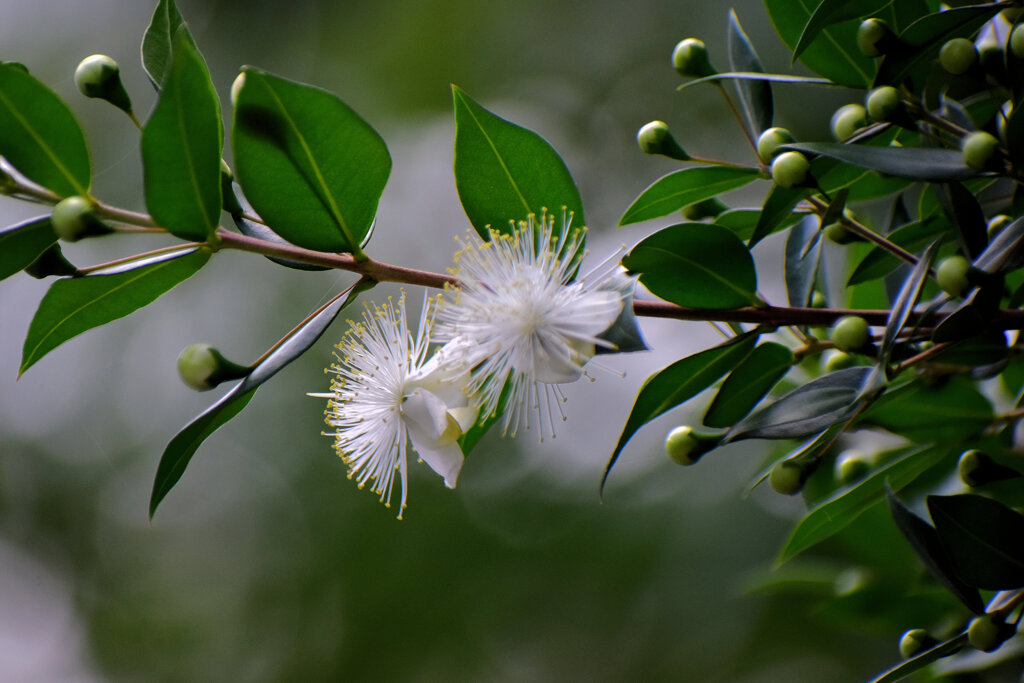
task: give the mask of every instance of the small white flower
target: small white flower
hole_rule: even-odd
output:
[[[465,391],[469,376],[468,369],[451,347],[443,348],[428,360],[429,337],[435,301],[425,300],[418,331],[414,337],[407,326],[404,292],[396,307],[390,303],[377,307],[367,306],[361,322],[354,322],[335,348],[336,361],[326,372],[334,374],[330,393],[310,395],[329,398],[324,420],[337,431],[324,434],[335,438],[334,448],[349,467],[349,478],[355,478],[361,489],[368,481],[383,503],[390,506],[395,471],[400,474],[402,487],[399,519],[407,503],[407,440],[411,443],[418,456],[443,478],[448,488],[454,488],[464,459],[457,440],[475,421],[477,410],[468,405]]]
[[[559,403],[565,400],[557,385],[578,380],[597,346],[614,346],[598,337],[616,322],[633,281],[626,282],[612,258],[581,279],[572,280],[581,258],[583,230],[570,231],[571,217],[563,213],[560,235],[554,236],[554,218],[545,212],[539,219],[532,215],[507,234],[493,232],[489,243],[470,233],[455,258],[457,283],[438,313],[434,336],[435,340],[461,345],[463,362],[473,368],[468,391],[485,418],[501,411],[504,393],[504,433],[515,433],[521,424],[529,428],[531,414],[535,414],[543,438],[545,414],[549,432],[554,436],[552,402],[564,421]]]

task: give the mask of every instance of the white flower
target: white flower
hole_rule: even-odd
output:
[[[324,420],[337,431],[324,434],[335,438],[334,448],[349,467],[349,478],[355,478],[361,489],[367,482],[389,507],[396,470],[400,474],[402,487],[399,519],[407,503],[407,440],[411,443],[418,456],[443,478],[448,488],[454,488],[464,459],[457,440],[475,421],[477,410],[468,405],[465,390],[469,378],[468,367],[460,359],[455,346],[444,347],[428,360],[429,336],[435,301],[425,300],[418,331],[414,337],[407,327],[404,292],[396,306],[390,303],[377,307],[367,306],[361,322],[354,322],[335,348],[336,362],[326,371],[335,375],[330,393],[310,395],[329,398]]]
[[[632,286],[618,272],[614,257],[580,280],[572,280],[580,261],[583,230],[570,231],[571,216],[563,213],[560,235],[554,236],[554,218],[543,212],[539,220],[534,215],[514,226],[510,235],[493,232],[489,243],[470,233],[455,258],[457,284],[451,288],[451,297],[438,311],[434,339],[463,346],[463,361],[473,368],[468,391],[485,418],[505,409],[504,433],[515,433],[521,423],[529,429],[531,414],[535,415],[543,438],[545,415],[549,432],[554,435],[553,404],[564,421],[560,403],[565,400],[557,385],[578,380],[597,346],[614,347],[598,337],[613,325]]]

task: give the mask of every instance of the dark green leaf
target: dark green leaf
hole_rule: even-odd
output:
[[[172,60],[156,105],[142,132],[141,143],[144,173],[146,207],[157,223],[181,239],[202,241],[213,235],[218,225],[221,211],[221,187],[220,168],[223,144],[223,131],[219,103],[205,64],[187,34],[179,33],[174,40]]]
[[[861,416],[861,422],[878,426],[917,442],[932,443],[966,438],[981,432],[993,419],[992,404],[975,387],[974,382],[958,377],[953,377],[939,386],[932,386],[922,380],[918,380],[889,391],[871,405]]]
[[[985,216],[975,195],[958,182],[939,183],[934,186],[941,206],[951,225],[963,252],[973,261],[987,246],[987,226]]]
[[[1018,218],[1000,231],[974,262],[975,267],[988,273],[998,273],[1015,269],[1024,264],[1024,218]]]
[[[990,326],[993,315],[997,309],[1003,287],[1002,278],[998,277],[995,282],[991,282],[973,290],[963,301],[936,326],[932,333],[932,340],[938,343],[960,341],[973,337]]]
[[[887,479],[892,490],[899,490],[913,481],[948,455],[948,451],[938,448],[926,448],[918,446],[899,449],[884,456],[889,459],[886,465],[875,470],[865,479],[838,490],[830,497],[817,505],[804,516],[790,536],[777,559],[777,564],[783,563],[801,552],[841,531],[870,507],[880,501],[885,493]]]
[[[643,240],[632,249],[622,262],[629,271],[639,273],[641,282],[655,295],[684,307],[711,308],[734,308],[757,303],[757,280],[753,260],[744,244],[729,230],[713,224],[687,223],[668,227]]]
[[[377,207],[391,169],[391,158],[381,136],[335,95],[315,87],[287,80],[247,66],[243,71],[245,81],[236,98],[233,127],[233,147],[237,181],[258,213],[276,233],[293,244],[320,251],[357,253],[371,229]]]
[[[796,205],[810,193],[810,189],[797,187],[787,188],[773,184],[766,197],[756,226],[752,235],[748,241],[748,247],[753,248],[759,241],[784,225],[786,221],[790,220]]]
[[[816,143],[789,143],[785,148],[812,154],[823,155],[851,165],[892,176],[931,182],[946,182],[960,180],[977,176],[978,172],[965,165],[961,151],[947,149],[904,147],[876,147],[837,143],[820,142]]]
[[[150,501],[149,513],[151,520],[162,500],[181,478],[191,459],[206,438],[241,411],[251,399],[257,388],[290,363],[298,358],[318,340],[341,311],[356,299],[359,294],[373,284],[358,284],[346,293],[335,298],[322,307],[295,329],[260,363],[241,381],[213,405],[193,420],[174,437],[163,452],[156,474]]]
[[[1024,544],[1020,543],[1024,535],[1024,517],[1010,508],[992,499],[973,494],[963,494],[950,496],[927,496],[928,508],[942,545],[957,575],[967,583],[985,590],[1004,590],[1024,587]]]
[[[132,264],[132,268],[108,274],[57,280],[44,296],[32,321],[24,345],[19,376],[49,352],[66,341],[86,331],[125,316],[150,303],[199,270],[209,258],[209,252],[204,249],[192,249],[165,255],[144,265]]]
[[[793,352],[787,347],[773,342],[765,342],[756,347],[728,376],[715,396],[704,417],[703,424],[710,427],[719,428],[730,427],[748,414],[787,372],[794,362]]]
[[[28,266],[55,243],[57,239],[52,227],[49,216],[44,216],[25,221],[0,232],[0,281],[22,270]]]
[[[870,683],[895,683],[938,660],[955,654],[968,644],[967,633],[962,633],[903,662],[873,679]]]
[[[813,77],[799,76],[788,74],[770,74],[757,71],[730,71],[728,72],[721,72],[708,76],[688,81],[677,87],[678,92],[698,84],[728,80],[747,80],[829,86],[837,85],[828,79]]]
[[[241,233],[268,242],[285,245],[289,243],[267,226],[244,218],[243,214],[251,214],[256,213],[245,197],[236,193],[236,199],[240,204],[243,212],[232,214],[233,221]],[[308,271],[319,271],[330,270],[325,266],[319,266],[289,259],[271,256],[266,256],[271,261],[289,268]]]
[[[932,526],[905,507],[895,495],[891,488],[887,488],[886,493],[891,514],[898,528],[935,579],[961,601],[972,613],[979,614],[984,612],[984,606],[977,588],[967,584],[956,575],[948,557],[942,547],[938,534]]]
[[[674,172],[659,179],[645,190],[629,207],[619,221],[619,226],[626,225],[667,215],[688,205],[746,185],[759,177],[760,171],[754,168],[714,166],[690,168]]]
[[[947,231],[948,222],[934,216],[922,221],[914,222],[900,227],[887,235],[886,239],[910,252],[918,252]],[[873,247],[862,259],[848,279],[847,287],[883,277],[905,262],[881,247]]]
[[[822,251],[821,234],[816,221],[813,217],[806,217],[791,229],[786,241],[785,252],[785,277],[789,306],[800,307],[809,306],[817,276]]]
[[[794,63],[807,46],[822,35],[822,31],[833,24],[847,20],[874,14],[883,7],[890,4],[891,0],[821,0],[804,26],[797,43],[793,50],[792,61]]]
[[[902,330],[919,298],[939,246],[941,242],[937,241],[932,243],[924,253],[919,257],[918,262],[905,281],[892,307],[884,333],[879,355],[879,361],[882,366],[886,367],[899,334]]]
[[[830,426],[846,419],[853,413],[855,400],[860,394],[862,385],[872,369],[868,367],[853,367],[826,374],[797,388],[737,423],[726,436],[725,442],[751,438],[766,438],[770,439],[797,438],[820,432]]]
[[[454,174],[459,198],[471,223],[483,239],[490,240],[490,229],[507,232],[511,221],[524,220],[530,214],[541,215],[545,208],[558,214],[564,206],[579,226],[586,224],[579,193],[565,164],[551,145],[535,133],[497,116],[476,102],[460,89],[452,85],[455,126]]]
[[[642,386],[614,450],[606,466],[601,483],[602,489],[609,474],[625,445],[640,427],[667,411],[683,403],[699,393],[737,366],[751,351],[757,340],[757,334],[748,334],[733,338],[724,344],[679,360],[648,378]]]
[[[162,87],[172,60],[172,44],[175,36],[179,31],[188,34],[188,29],[173,0],[159,0],[143,38],[141,49],[142,64],[147,76],[158,91]]]
[[[741,239],[748,240],[753,234],[762,214],[761,210],[753,209],[732,209],[721,214],[714,219],[714,223],[730,230]],[[779,224],[778,229],[783,229],[795,224],[805,216],[791,213],[786,214],[785,219]]]
[[[751,80],[743,79],[736,82],[739,99],[751,137],[756,140],[761,132],[772,126],[773,112],[773,100],[770,82],[765,80]],[[728,40],[730,69],[735,72],[763,72],[763,67],[748,37],[742,28],[734,10],[730,10]]]
[[[76,276],[80,274],[77,268],[65,258],[59,243],[54,243],[44,251],[24,269],[27,274],[36,279],[42,279],[53,276],[61,277],[68,276]]]
[[[1015,167],[1019,167],[1024,160],[1024,95],[1016,100],[1005,125],[1005,139],[1010,158]],[[1018,73],[1024,70],[1020,69]]]
[[[73,113],[53,91],[22,69],[10,64],[0,64],[0,155],[29,179],[51,190],[62,197],[75,195],[88,196],[91,179],[91,164],[87,144],[81,128]]]

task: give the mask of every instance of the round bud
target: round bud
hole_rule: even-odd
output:
[[[177,367],[179,375],[185,384],[196,391],[204,391],[212,389],[224,381],[240,378],[248,374],[249,369],[238,365],[224,358],[220,352],[209,344],[197,343],[186,346],[179,355],[177,361]]]
[[[665,441],[665,451],[669,458],[674,462],[681,465],[691,465],[697,462],[702,454],[700,450],[701,444],[694,435],[692,427],[687,425],[677,427],[669,432]]]
[[[825,228],[825,236],[831,241],[839,245],[843,245],[858,241],[862,241],[861,237],[848,229],[839,222],[836,222],[829,225]]]
[[[959,297],[970,288],[970,283],[967,275],[971,266],[970,262],[964,257],[958,254],[944,258],[938,265],[936,271],[936,279],[941,289],[952,297]]]
[[[111,229],[93,215],[94,204],[89,200],[80,196],[71,196],[62,200],[55,205],[51,217],[51,223],[55,232],[60,239],[69,242],[74,242],[86,237],[111,233]]]
[[[804,155],[798,152],[788,151],[776,156],[771,166],[771,172],[772,178],[777,185],[787,188],[803,185],[808,176],[810,164]]]
[[[74,80],[77,87],[87,97],[106,100],[126,112],[131,112],[132,108],[128,95],[121,81],[119,67],[115,60],[108,56],[97,54],[88,57],[81,61],[75,71]]]
[[[859,316],[845,316],[837,321],[831,328],[831,338],[836,347],[840,350],[848,353],[855,352],[867,346],[870,340],[870,334],[869,327],[865,319]]]
[[[973,42],[965,38],[960,37],[949,40],[942,47],[939,54],[940,65],[949,73],[955,75],[962,75],[978,62],[978,53]]]
[[[973,618],[969,624],[967,634],[971,646],[984,652],[994,652],[1012,633],[1012,627],[1008,628],[1001,615],[995,614],[985,614]]]
[[[925,630],[920,628],[908,630],[904,633],[900,640],[899,647],[900,655],[905,659],[909,659],[934,646],[938,641]]]
[[[1003,9],[1000,13],[1000,15],[1008,24],[1012,25],[1018,21],[1024,12],[1024,8],[1016,7]]]
[[[870,471],[871,465],[861,452],[853,451],[845,451],[837,457],[835,465],[835,476],[839,483],[844,484],[848,484],[861,479]]]
[[[998,141],[993,135],[984,131],[975,131],[966,136],[962,142],[962,151],[965,164],[970,167],[977,170],[983,170],[989,167],[997,159]]]
[[[675,69],[681,76],[696,77],[703,77],[713,75],[717,73],[710,63],[704,42],[695,38],[688,38],[679,42],[675,47],[672,54],[672,62]]]
[[[230,91],[230,100],[233,107],[237,106],[237,100],[240,92],[245,82],[245,78],[246,74],[244,72],[239,74],[233,82]]]
[[[787,495],[793,495],[799,492],[803,488],[805,477],[803,469],[800,465],[789,460],[784,460],[775,465],[771,470],[769,476],[769,483],[772,489],[779,493]]]
[[[779,127],[771,127],[762,132],[758,139],[756,144],[757,152],[762,162],[766,163],[770,163],[778,151],[778,148],[782,145],[794,142],[796,141],[787,129]]]
[[[661,121],[656,120],[645,124],[637,133],[637,144],[644,153],[655,155],[663,155],[677,160],[684,161],[690,158],[678,143],[665,123]]]
[[[855,366],[858,362],[856,357],[852,355],[837,349],[830,349],[823,353],[824,365],[824,370],[829,373]]]
[[[885,43],[892,36],[892,32],[888,24],[883,20],[876,18],[870,18],[863,21],[858,28],[856,40],[858,48],[867,57],[877,57],[883,55]]]
[[[834,113],[831,119],[831,129],[834,136],[837,140],[844,140],[852,135],[867,123],[867,111],[861,104],[849,104],[841,107]]]
[[[902,111],[903,105],[902,97],[897,89],[891,86],[882,86],[872,90],[869,94],[866,101],[866,107],[869,114],[874,121],[885,122],[892,121],[898,113]]]
[[[1018,471],[998,463],[983,451],[974,449],[963,452],[958,462],[958,473],[962,481],[969,487],[978,487],[994,482],[1015,479],[1021,476]]]
[[[827,307],[827,298],[820,290],[814,290],[811,295],[810,304],[810,308],[823,308]]]
[[[1009,44],[1011,52],[1018,58],[1024,59],[1024,24],[1016,25],[1010,35]]]
[[[1012,221],[1011,217],[1005,214],[998,214],[989,219],[987,226],[987,235],[990,241],[997,235]]]

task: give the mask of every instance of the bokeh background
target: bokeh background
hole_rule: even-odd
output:
[[[567,419],[556,439],[488,437],[470,457],[453,492],[423,466],[413,467],[405,520],[353,486],[322,432],[323,402],[304,394],[326,389],[331,344],[345,327],[341,320],[314,349],[263,388],[245,412],[208,440],[151,524],[147,518],[148,496],[159,455],[170,437],[221,393],[195,394],[179,383],[173,361],[187,343],[210,341],[235,360],[249,362],[352,277],[344,274],[292,272],[250,255],[222,252],[199,274],[144,310],[67,343],[17,380],[22,338],[47,284],[19,273],[0,289],[0,681],[74,683],[104,681],[861,681],[896,659],[893,625],[845,631],[807,596],[751,589],[771,572],[774,556],[802,509],[802,501],[748,488],[765,463],[765,452],[736,445],[694,468],[679,469],[664,458],[661,442],[668,428],[698,418],[697,408],[675,410],[642,430],[626,449],[601,502],[597,482],[642,380],[674,359],[717,342],[707,324],[643,320],[650,352],[602,358],[594,380],[568,387]],[[449,266],[456,235],[467,230],[451,174],[450,83],[456,83],[488,108],[543,135],[561,152],[580,187],[591,230],[591,258],[599,260],[672,219],[618,230],[617,219],[640,190],[675,166],[637,151],[633,134],[647,120],[664,119],[693,154],[743,160],[751,155],[717,92],[707,87],[680,92],[668,57],[678,39],[704,37],[715,62],[725,65],[728,4],[673,0],[540,0],[274,1],[178,0],[224,100],[240,65],[250,64],[336,92],[383,134],[395,162],[369,252],[378,259],[437,271]],[[126,117],[104,103],[83,99],[71,78],[79,59],[99,51],[117,58],[140,117],[147,115],[155,97],[139,66],[138,45],[155,3],[142,0],[0,0],[0,59],[21,61],[71,103],[92,143],[96,194],[112,204],[143,210],[138,139]],[[777,88],[777,121],[803,137],[824,139],[829,111],[856,94]],[[788,70],[789,60],[758,1],[733,3],[768,70]],[[142,239],[76,245],[65,252],[80,265],[151,247]],[[776,273],[782,244],[770,239],[758,249],[763,291],[772,300],[785,300]],[[3,225],[37,215],[40,208],[7,199],[0,202]],[[755,206],[765,182],[731,196],[733,204]],[[378,300],[398,288],[381,286],[371,294]]]

